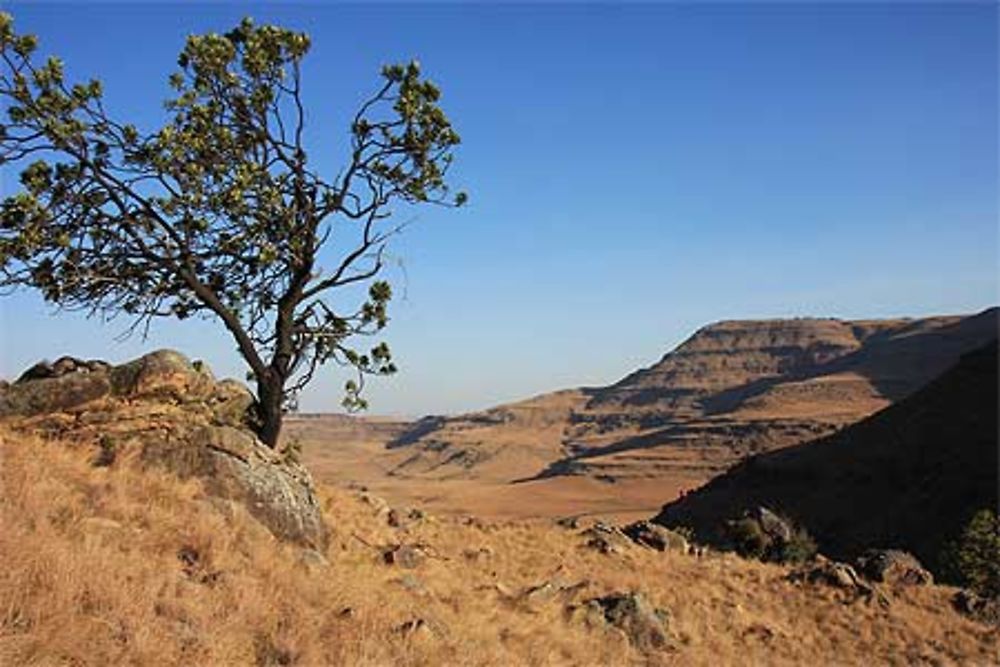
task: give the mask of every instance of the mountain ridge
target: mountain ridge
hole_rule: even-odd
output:
[[[581,474],[610,481],[688,469],[710,478],[748,454],[788,446],[825,435],[874,413],[919,388],[956,361],[961,354],[995,336],[998,310],[994,307],[977,314],[884,320],[821,318],[726,320],[702,327],[653,365],[640,369],[607,386],[566,389],[472,413],[448,417],[425,418],[393,440],[389,447],[398,457],[392,465],[392,474],[446,479],[485,475],[512,481]],[[514,453],[509,448],[519,451],[525,465],[494,465],[498,459]],[[529,469],[548,457],[552,460],[534,471]]]

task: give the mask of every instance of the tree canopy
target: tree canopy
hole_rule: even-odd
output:
[[[131,317],[129,331],[146,330],[157,317],[209,316],[221,322],[232,336],[257,385],[259,436],[275,447],[283,413],[322,364],[333,360],[355,372],[346,385],[345,406],[364,407],[360,393],[365,375],[395,372],[389,348],[383,341],[367,349],[356,342],[385,328],[392,287],[381,276],[388,239],[401,228],[389,220],[398,205],[462,205],[466,195],[452,192],[445,180],[460,138],[439,105],[440,92],[415,62],[385,66],[374,92],[359,106],[349,128],[349,151],[338,174],[324,177],[310,167],[303,134],[306,123],[301,64],[311,45],[306,34],[245,19],[227,34],[189,35],[169,80],[168,118],[163,126],[150,132],[113,117],[105,108],[101,81],[67,82],[59,58],[36,62],[37,38],[16,33],[11,15],[0,12],[0,96],[7,111],[0,127],[0,165],[17,164],[23,188],[0,203],[0,287],[31,286],[56,305],[111,317],[121,314]],[[359,294],[347,308],[331,294]]]

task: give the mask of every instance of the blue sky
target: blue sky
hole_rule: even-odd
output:
[[[442,104],[463,137],[454,180],[471,194],[469,207],[398,212],[414,222],[393,248],[396,293],[387,335],[402,371],[368,386],[373,413],[417,414],[463,411],[566,386],[605,384],[655,360],[701,325],[720,319],[797,316],[872,317],[972,312],[997,303],[998,135],[997,7],[991,3],[865,4],[418,5],[225,4],[70,4],[7,2],[19,31],[38,33],[44,51],[64,58],[70,78],[101,77],[111,111],[148,129],[162,124],[166,82],[186,33],[229,30],[244,15],[306,31],[314,38],[304,71],[313,161],[321,168],[336,173],[349,115],[375,84],[380,64],[417,58],[444,92]],[[147,340],[113,341],[125,322],[106,324],[54,311],[26,292],[0,300],[0,376],[10,377],[40,358],[69,354],[123,360],[157,347],[172,347],[208,361],[219,374],[243,375],[231,341],[213,323],[163,322]],[[302,397],[306,411],[337,410],[344,377],[332,367]],[[0,183],[4,196],[17,188],[16,174],[8,170]]]

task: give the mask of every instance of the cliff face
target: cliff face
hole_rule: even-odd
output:
[[[818,366],[855,351],[862,344],[853,334],[849,323],[833,320],[798,319],[762,321],[726,321],[704,327],[655,365],[638,371],[597,393],[587,407],[594,410],[622,407],[633,408],[698,409],[697,400],[704,395],[742,386],[767,378],[805,373]]]
[[[912,551],[933,568],[945,541],[954,537],[975,511],[997,505],[998,426],[997,341],[992,342],[962,357],[957,365],[919,391],[880,412],[829,437],[750,459],[688,496],[665,506],[656,520],[664,525],[688,525],[706,542],[720,538],[721,523],[756,505],[764,505],[787,512],[810,530],[825,554],[850,558],[863,547],[892,545]]]
[[[524,412],[519,405],[422,423],[396,442],[407,454],[396,465],[397,474],[477,476],[489,472],[490,462],[518,449],[517,459],[542,467],[533,477],[580,474],[616,482],[629,478],[655,478],[680,474],[703,481],[750,454],[785,447],[823,436],[865,417],[912,393],[956,362],[960,355],[985,343],[997,334],[997,309],[991,309],[977,315],[893,320],[855,321],[816,319],[726,321],[706,326],[653,365],[606,387],[563,392],[530,400],[532,419],[493,419],[499,414]],[[505,466],[523,472],[526,466]]]

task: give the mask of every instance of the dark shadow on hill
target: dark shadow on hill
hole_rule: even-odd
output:
[[[959,363],[913,395],[834,435],[782,450],[753,457],[684,498],[666,505],[654,521],[670,526],[686,526],[694,530],[700,541],[718,543],[723,522],[758,504],[780,510],[804,525],[816,539],[822,551],[836,558],[851,558],[867,546],[891,546],[910,550],[934,570],[942,548],[978,509],[997,506],[998,438],[997,340],[992,342],[961,357]]]
[[[893,402],[903,399],[954,365],[960,356],[984,345],[996,338],[1000,324],[1000,309],[993,307],[949,325],[928,329],[925,320],[918,320],[901,329],[875,335],[867,339],[860,349],[825,365],[820,376],[844,372],[855,372],[869,380],[881,395]]]
[[[533,476],[512,480],[510,484],[517,484],[565,475],[573,474],[575,466],[589,459],[625,451],[648,449],[662,445],[666,441],[688,430],[683,426],[671,426],[653,432],[631,437],[600,447],[594,447],[573,455],[568,456],[553,462]]]
[[[446,423],[447,418],[443,416],[433,415],[423,417],[415,422],[401,434],[391,440],[385,445],[386,449],[394,449],[403,447],[417,443],[420,439],[429,434],[440,429]]]

